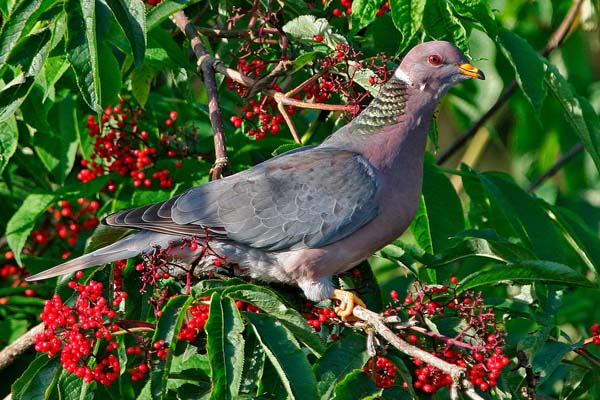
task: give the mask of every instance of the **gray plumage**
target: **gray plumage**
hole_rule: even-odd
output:
[[[389,82],[385,84],[369,106],[353,121],[336,132],[320,146],[308,146],[288,152],[235,175],[199,186],[164,202],[122,211],[108,216],[102,222],[111,226],[134,228],[140,231],[113,244],[77,258],[28,278],[32,280],[44,279],[85,268],[131,257],[151,250],[157,245],[163,247],[186,236],[210,237],[210,246],[229,262],[238,264],[255,278],[298,285],[310,300],[321,300],[332,296],[331,275],[345,271],[399,236],[409,224],[417,209],[421,188],[423,154],[429,122],[439,98],[455,83],[471,78],[483,78],[483,74],[469,63],[460,51],[448,42],[429,42],[417,46],[409,52]],[[186,262],[192,262],[200,253],[188,251],[176,255]]]

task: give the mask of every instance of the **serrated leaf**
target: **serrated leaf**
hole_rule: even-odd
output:
[[[426,0],[392,0],[390,3],[390,8],[393,21],[395,25],[402,34],[403,38],[399,51],[401,54],[410,46],[411,46],[422,26],[422,22],[424,14],[425,6],[427,2]]]
[[[383,393],[383,389],[377,387],[373,379],[368,376],[363,370],[354,370],[345,377],[345,379],[338,384],[335,390],[335,400],[354,400],[375,399]]]
[[[517,282],[522,283],[541,282],[552,284],[571,286],[588,287],[592,288],[596,286],[588,280],[582,275],[566,265],[555,262],[536,260],[505,264],[496,264],[474,273],[464,278],[459,285],[460,290],[465,290],[484,285],[493,285],[503,282]]]
[[[72,96],[69,96],[56,103],[55,103],[48,116],[48,122],[52,124],[52,129],[47,132],[37,132],[34,136],[34,148],[38,156],[48,171],[54,175],[59,183],[64,183],[74,164],[79,142],[78,109]]]
[[[6,62],[12,51],[19,41],[22,36],[26,34],[25,27],[36,13],[40,11],[40,8],[43,2],[42,0],[21,0],[16,2],[8,19],[5,20],[1,30],[0,31],[0,67]]]
[[[550,92],[559,102],[563,110],[566,119],[572,128],[582,141],[586,150],[590,155],[597,168],[600,172],[600,120],[594,110],[586,99],[577,95],[573,88],[562,76],[555,66],[549,63],[545,63],[546,74],[545,75],[545,82]]]
[[[96,21],[95,2],[91,1],[67,0],[65,7],[68,27],[67,34],[67,49],[68,59],[72,68],[75,73],[77,84],[84,99],[90,108],[97,112],[101,112],[101,84],[99,74],[98,46],[96,34]]]
[[[314,37],[318,34],[323,35],[323,41],[318,44],[335,51],[337,44],[347,44],[345,37],[335,32],[326,19],[322,18],[317,18],[312,15],[302,15],[290,21],[283,26],[283,30],[289,35],[299,41],[313,45],[315,45]]]
[[[44,355],[39,355],[34,361],[30,363],[28,367],[22,375],[14,383],[11,388],[12,400],[31,400],[35,399],[39,400],[51,398],[50,395],[58,377],[61,366],[60,361],[58,357],[50,358]]]
[[[454,8],[459,15],[470,19],[479,24],[492,40],[495,39],[498,34],[498,28],[494,14],[490,8],[489,3],[490,2],[478,0],[462,0],[458,1],[454,1],[452,4]]]
[[[94,394],[89,384],[83,383],[81,378],[64,370],[58,374],[60,377],[58,383],[58,391],[61,397],[66,399],[93,400]]]
[[[240,313],[233,300],[223,297],[218,293],[214,293],[211,298],[210,311],[205,327],[207,335],[207,349],[211,372],[212,389],[210,399],[237,399],[241,383],[244,358],[244,340],[242,336],[244,325]]]
[[[249,322],[251,326],[268,358],[278,374],[282,384],[290,398],[295,399],[313,399],[317,398],[317,391],[316,380],[309,363],[305,355],[287,329],[276,319],[266,314],[246,313],[244,315]]]
[[[172,297],[163,308],[154,333],[152,341],[154,343],[160,340],[164,340],[168,350],[165,361],[161,360],[152,367],[150,379],[150,391],[153,399],[163,399],[167,391],[167,383],[170,373],[170,368],[177,343],[178,343],[177,337],[188,307],[193,301],[192,296],[182,296]]]
[[[145,6],[143,2],[136,0],[106,0],[118,23],[124,32],[129,42],[131,47],[136,68],[141,68],[143,62],[146,45],[146,23]]]
[[[525,96],[534,109],[535,115],[539,115],[540,110],[546,94],[546,89],[544,85],[544,63],[538,53],[522,38],[516,34],[506,29],[501,29],[498,35],[500,47],[514,69],[517,81]]]
[[[306,322],[306,320],[294,309],[287,306],[276,294],[269,290],[259,286],[247,284],[230,287],[224,290],[222,295],[238,300],[241,300],[252,304],[272,316],[276,318],[300,340],[309,347],[314,354],[320,355],[324,352],[324,348],[323,344]]]
[[[25,243],[37,220],[56,199],[55,194],[31,194],[26,197],[21,206],[15,213],[8,222],[6,228],[6,236],[9,247],[13,250],[16,262],[21,266],[21,252]]]
[[[352,332],[350,334],[344,335],[337,341],[328,347],[326,351],[313,367],[318,383],[318,388],[322,400],[329,399],[332,397],[336,385],[344,379],[346,375],[353,370],[362,368],[369,358],[366,349],[366,341],[365,336]]]
[[[244,361],[244,366],[240,388],[240,395],[247,395],[251,397],[255,396],[259,389],[260,381],[264,371],[266,356],[259,341],[252,330],[246,330],[246,337]]]
[[[356,32],[368,25],[375,20],[378,11],[382,4],[380,0],[354,0],[352,3],[352,11],[351,15],[352,27],[352,32]]]
[[[16,120],[13,115],[0,123],[0,173],[1,175],[17,148],[18,138],[18,130]]]
[[[447,0],[428,0],[425,6],[422,24],[424,30],[432,39],[450,41],[463,51],[467,52],[468,48],[468,37],[466,29],[460,21],[453,15],[451,7]]]

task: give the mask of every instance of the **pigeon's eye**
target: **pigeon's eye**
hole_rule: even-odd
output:
[[[428,56],[428,63],[435,66],[439,65],[443,62],[442,57],[436,54],[435,54]]]

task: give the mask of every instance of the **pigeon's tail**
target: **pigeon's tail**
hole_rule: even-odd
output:
[[[130,235],[112,244],[76,258],[26,278],[27,281],[33,281],[46,279],[88,268],[95,266],[133,257],[150,249],[155,245],[163,245],[167,238],[173,238],[169,235],[164,235],[146,231],[142,231],[138,233]]]

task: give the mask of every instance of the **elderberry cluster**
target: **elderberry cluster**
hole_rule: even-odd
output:
[[[89,136],[94,139],[93,147],[94,151],[88,159],[82,159],[80,163],[83,167],[77,175],[78,179],[85,183],[99,176],[115,172],[122,177],[130,177],[134,187],[144,187],[149,188],[156,185],[168,189],[172,187],[173,183],[169,169],[156,169],[156,163],[159,158],[174,159],[173,165],[176,169],[182,166],[182,159],[189,155],[189,148],[188,141],[196,142],[196,131],[182,138],[183,132],[180,128],[175,133],[166,131],[157,138],[139,126],[144,117],[144,110],[139,107],[132,107],[120,98],[119,105],[106,107],[99,121],[94,115],[89,116],[86,126]],[[176,111],[171,111],[164,123],[168,128],[172,127],[179,116]],[[113,191],[117,188],[112,180],[107,186],[108,191]]]

